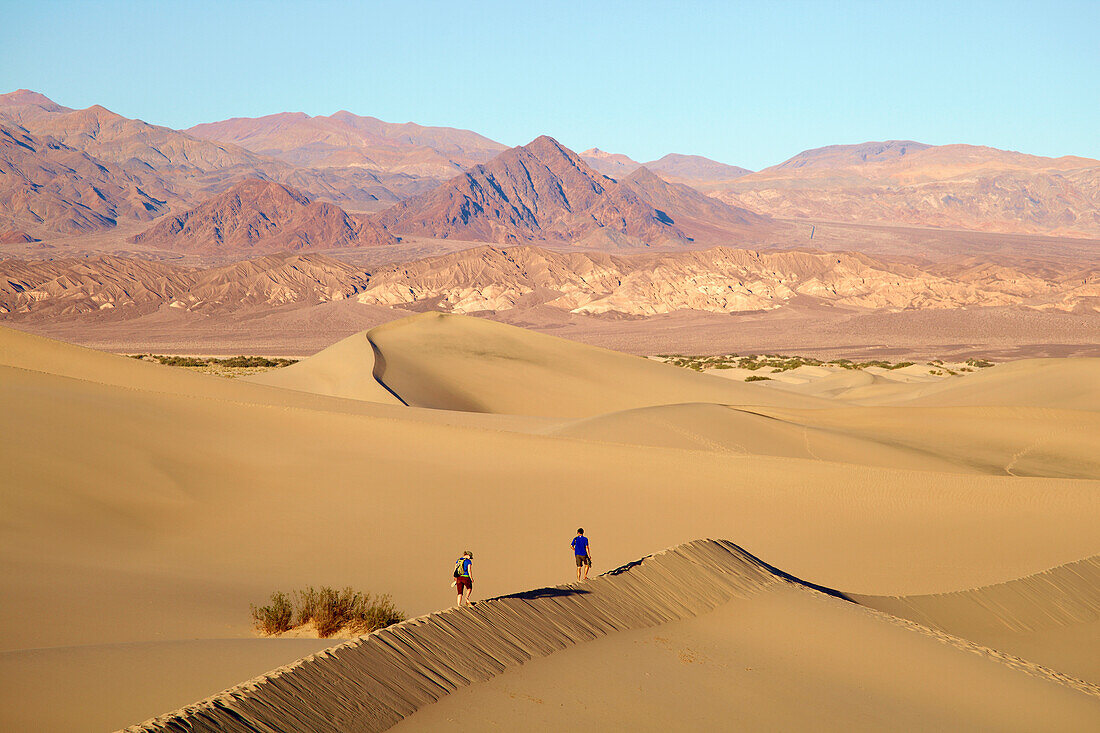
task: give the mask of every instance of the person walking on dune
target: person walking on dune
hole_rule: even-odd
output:
[[[456,560],[454,575],[455,580],[453,585],[457,588],[457,606],[468,605],[472,594],[473,581],[472,580],[472,566],[473,554],[470,550],[466,550],[461,557]]]
[[[578,528],[576,537],[574,537],[571,543],[574,551],[577,569],[577,575],[578,581],[587,580],[589,570],[591,566],[591,559],[589,551],[589,542],[588,538],[584,536],[584,528]],[[582,575],[582,567],[583,569],[583,578]]]

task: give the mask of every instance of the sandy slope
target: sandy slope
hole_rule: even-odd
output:
[[[355,338],[283,375],[293,389],[210,377],[80,349],[0,328],[0,515],[0,595],[0,648],[12,651],[44,647],[250,636],[247,608],[274,590],[330,583],[392,593],[402,609],[415,615],[452,602],[447,565],[464,546],[476,550],[477,597],[554,584],[571,575],[568,540],[578,523],[590,530],[598,571],[694,537],[730,537],[782,570],[854,593],[912,597],[1002,583],[1100,553],[1100,499],[1093,480],[1055,476],[1093,476],[1088,448],[1097,431],[1091,413],[1076,409],[1064,377],[1050,394],[1058,410],[838,406],[829,400],[724,380],[467,318],[421,316],[369,332],[385,359],[382,380],[408,403],[515,414],[476,414],[381,403],[364,339]],[[1013,404],[1027,378],[1042,387],[1045,369],[1069,365],[1086,408],[1092,360],[1023,365],[1001,394],[986,380],[1002,366],[955,381],[955,390],[982,376],[980,403],[962,395],[961,404]],[[1021,455],[1009,476],[1008,459],[1038,432],[1054,433],[1042,449]]]
[[[1073,359],[1027,360],[998,365],[969,376],[965,379],[928,385],[885,402],[886,404],[967,406],[972,405],[1003,405],[1060,408],[1079,410],[1100,410],[1100,359],[1078,358]]]
[[[854,597],[859,603],[1023,657],[1100,686],[1100,656],[1097,651],[1100,640],[1100,555],[1009,582],[954,593],[899,597]]]
[[[332,641],[312,639],[190,639],[169,641],[47,648],[0,652],[0,707],[5,731],[60,730],[112,730],[208,696],[220,690],[331,645]],[[58,704],[58,690],[65,690],[65,703]]]
[[[524,331],[490,321],[434,312],[373,328],[369,334],[386,361],[379,377],[410,405],[479,412],[570,417],[583,417],[638,407],[687,402],[705,402],[813,407],[828,404],[814,399],[765,390],[750,384],[739,384],[607,350]]]
[[[285,368],[248,377],[247,381],[301,391],[387,404],[403,404],[401,400],[384,387],[375,377],[376,357],[371,342],[364,332],[349,337],[318,353],[307,360]]]
[[[138,731],[179,730],[265,731],[284,728],[382,730],[403,719],[398,729],[550,729],[566,725],[583,729],[715,729],[732,717],[753,728],[882,729],[994,728],[999,730],[1072,729],[1094,725],[1100,718],[1100,688],[966,641],[858,607],[837,592],[813,587],[783,574],[730,542],[698,540],[646,557],[593,580],[507,596],[415,619],[316,655],[134,728]]]
[[[514,672],[459,691],[405,719],[393,731],[557,729],[662,731],[675,730],[767,730],[983,730],[1016,731],[1087,729],[1100,723],[1100,701],[1046,680],[1037,679],[993,661],[890,623],[835,599],[779,587],[745,601],[733,601],[704,616],[605,638],[535,661]]]

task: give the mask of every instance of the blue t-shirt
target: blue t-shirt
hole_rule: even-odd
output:
[[[572,541],[572,545],[577,556],[584,556],[588,555],[588,547],[589,541],[587,537],[578,534]]]
[[[470,567],[473,561],[469,558],[463,557],[456,560],[456,569],[458,569],[460,576],[466,577],[470,577]]]

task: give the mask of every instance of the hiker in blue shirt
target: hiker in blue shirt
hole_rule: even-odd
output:
[[[571,545],[574,551],[577,569],[577,575],[578,581],[587,580],[588,573],[591,566],[591,559],[589,551],[589,540],[585,537],[583,528],[578,528],[577,532],[577,536],[573,538]],[[582,575],[582,567],[583,569],[583,578]]]
[[[470,550],[466,550],[462,556],[456,560],[454,575],[455,580],[453,584],[457,589],[457,606],[469,605],[473,587],[472,576],[472,564],[473,554]],[[466,591],[464,595],[464,588]]]

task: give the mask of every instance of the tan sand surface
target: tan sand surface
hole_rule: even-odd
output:
[[[380,395],[356,366],[302,364],[292,389],[214,377],[85,350],[0,328],[0,567],[0,649],[250,637],[247,608],[277,590],[324,584],[391,593],[404,611],[416,615],[452,603],[448,565],[465,546],[476,550],[476,598],[554,584],[573,575],[568,540],[579,523],[590,529],[597,572],[694,537],[729,537],[782,570],[846,592],[913,597],[1004,583],[1100,553],[1100,498],[1094,481],[1088,448],[1097,430],[1089,408],[1097,360],[1042,360],[1019,366],[1002,382],[1000,366],[950,382],[956,390],[979,378],[979,389],[928,396],[943,401],[958,393],[962,407],[861,407],[717,378],[464,317],[427,315],[373,330],[369,333],[386,360],[382,381],[409,403],[521,414],[479,414],[366,401]],[[1049,397],[1055,410],[981,407],[1041,401]],[[351,342],[352,359],[371,370],[362,341]],[[1052,438],[1011,461],[1040,432]]]
[[[845,429],[820,429],[814,426],[814,409],[784,414],[782,419],[765,412],[765,408],[738,409],[714,404],[680,404],[637,409],[597,416],[557,426],[551,430],[551,434],[589,440],[720,452],[737,455],[775,456],[852,463],[869,466],[949,471],[956,473],[993,473],[987,466],[977,466],[937,454],[920,446],[914,449],[894,442],[870,429],[862,435],[845,434]]]
[[[5,731],[70,730],[113,730],[208,696],[261,673],[332,645],[331,641],[312,639],[201,639],[191,640],[50,648],[0,652],[0,705]],[[59,691],[64,691],[64,705],[59,699]]]
[[[401,400],[389,391],[375,378],[376,358],[371,342],[365,333],[360,333],[342,340],[305,360],[284,368],[246,377],[246,381],[313,393],[388,404],[402,404]]]
[[[893,624],[839,600],[781,586],[744,600],[734,600],[698,618],[677,621],[652,629],[623,632],[534,661],[517,670],[457,691],[392,727],[394,732],[451,730],[466,731],[537,729],[666,731],[673,730],[905,730],[909,731],[988,730],[1008,731],[1083,730],[1100,724],[1100,700],[1004,666],[1000,663]]]
[[[892,727],[936,729],[953,726],[1028,730],[1037,725],[1069,730],[1094,724],[1100,714],[1100,688],[980,645],[860,607],[834,591],[813,587],[774,569],[730,542],[698,540],[640,559],[590,581],[534,590],[414,619],[292,664],[136,727],[134,731],[183,730],[263,731],[287,727],[382,730],[403,719],[400,727],[435,730],[456,726],[464,730],[550,728],[569,723],[582,729],[709,729],[733,715],[758,727],[871,728]]]
[[[1009,405],[1100,411],[1100,358],[1072,358],[1068,359],[1029,359],[1001,364],[967,375],[960,379],[924,385],[895,399],[881,400],[881,404],[899,404],[929,406]]]
[[[386,361],[379,377],[410,405],[467,411],[566,417],[583,417],[638,407],[685,402],[716,402],[724,404],[759,404],[811,407],[827,403],[718,379],[640,358],[530,332],[522,331],[495,322],[459,316],[430,313],[373,328],[369,334]]]
[[[1100,453],[1095,449],[1100,431],[1100,416],[1091,411],[1026,407],[908,407],[904,409],[873,407],[841,407],[825,410],[786,410],[778,408],[758,407],[743,411],[800,431],[809,457],[874,465],[913,466],[923,460],[923,470],[938,470],[935,460],[955,471],[975,471],[995,475],[1100,478]],[[897,460],[904,453],[914,458],[904,465]],[[843,440],[851,444],[847,452],[840,451]],[[768,447],[776,447],[780,441],[769,441]]]
[[[1100,686],[1100,655],[1096,654],[1100,637],[1100,555],[1005,583],[955,593],[899,597],[854,596],[859,603],[1029,659]]]

